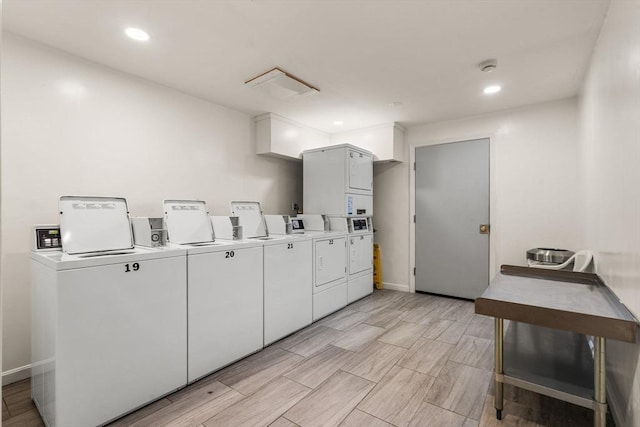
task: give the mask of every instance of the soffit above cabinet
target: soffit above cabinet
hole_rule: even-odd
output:
[[[266,155],[294,160],[302,159],[302,151],[335,145],[350,144],[374,153],[374,162],[404,161],[404,128],[394,123],[384,124],[345,132],[330,134],[309,127],[282,116],[273,113],[269,113],[255,117],[256,129],[256,140],[257,154]]]

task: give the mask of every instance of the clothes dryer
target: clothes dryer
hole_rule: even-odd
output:
[[[347,292],[349,304],[370,294],[373,292],[373,229],[371,217],[329,217],[332,230],[340,230],[348,233],[348,273]]]
[[[186,306],[186,250],[164,248],[158,249],[133,247],[126,199],[120,198],[81,197],[61,197],[59,206],[62,250],[32,253],[32,363],[31,392],[33,400],[45,423],[50,427],[68,427],[102,425],[185,385],[187,369]]]
[[[304,214],[290,220],[293,233],[300,233],[312,237],[313,257],[313,322],[346,306],[348,302],[347,287],[347,278],[348,274],[347,267],[347,235],[345,231],[331,231],[328,216]]]
[[[232,214],[239,217],[244,236],[249,239],[263,241],[264,248],[264,346],[272,343],[312,323],[312,246],[310,237],[302,235],[280,235],[268,234],[265,220],[259,202],[231,202]]]
[[[261,349],[263,345],[263,256],[262,241],[229,241],[215,240],[212,225],[204,202],[195,200],[165,200],[163,206],[171,246],[185,248],[187,252],[188,292],[188,382],[192,382]]]

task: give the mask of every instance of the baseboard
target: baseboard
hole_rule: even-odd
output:
[[[407,285],[392,283],[387,282],[383,282],[383,289],[405,292],[409,292],[409,286]]]
[[[6,371],[2,373],[2,386],[7,385],[12,383],[17,382],[30,377],[31,375],[31,364],[16,368]]]

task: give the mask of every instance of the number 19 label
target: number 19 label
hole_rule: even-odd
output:
[[[140,264],[136,262],[137,263],[129,264],[125,264],[125,272],[138,271],[140,268]]]

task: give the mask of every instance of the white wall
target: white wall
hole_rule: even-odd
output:
[[[405,141],[402,145],[402,157],[407,160],[403,162],[374,163],[374,178],[373,185],[374,191],[373,218],[375,242],[380,245],[382,265],[382,278],[385,288],[405,291],[409,291],[409,222],[408,218],[409,206],[409,190],[408,186],[409,168],[409,161],[408,146]]]
[[[612,1],[593,56],[588,75],[583,88],[581,102],[581,170],[584,183],[584,233],[588,247],[595,251],[596,271],[636,316],[640,318],[640,1]],[[618,426],[640,426],[640,344],[633,345],[608,340],[607,359],[609,398]]]
[[[60,195],[113,195],[127,197],[132,215],[161,216],[162,198],[198,198],[206,200],[210,211],[219,214],[229,214],[229,200],[260,200],[266,213],[289,213],[292,201],[302,202],[302,172],[300,163],[255,155],[253,119],[249,116],[27,41],[6,33],[3,41],[2,82],[2,174],[1,277],[4,294],[3,305],[4,336],[3,371],[18,369],[30,362],[30,297],[29,254],[31,247],[31,225],[39,223],[58,223],[57,202]]]
[[[492,268],[496,269],[503,264],[526,264],[525,253],[527,249],[542,246],[561,247],[576,250],[581,248],[578,216],[579,208],[577,151],[578,147],[577,116],[577,99],[573,98],[475,117],[411,127],[407,129],[407,143],[413,147],[446,142],[452,142],[491,136],[492,237],[495,251]],[[409,288],[410,280],[409,269],[413,267],[409,262],[412,227],[406,207],[410,205],[409,185],[411,169],[408,163],[384,165],[376,169],[374,218],[377,230],[376,239],[382,243],[383,280]]]

